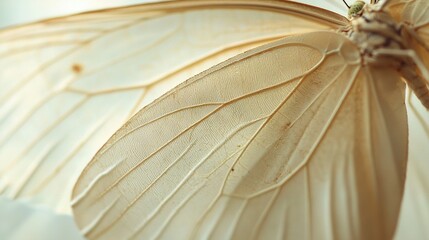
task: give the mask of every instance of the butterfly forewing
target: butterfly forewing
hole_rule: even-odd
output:
[[[83,172],[74,190],[73,203],[76,221],[87,237],[93,239],[135,238],[140,239],[207,239],[301,239],[310,238],[329,239],[334,238],[379,239],[392,237],[399,208],[404,178],[406,154],[406,118],[403,100],[403,86],[394,71],[361,67],[359,50],[343,36],[335,33],[317,32],[286,39],[261,47],[227,61],[185,82],[138,113],[109,140]],[[375,81],[386,75],[398,81]],[[379,199],[389,199],[388,205]],[[349,227],[337,228],[339,224]]]

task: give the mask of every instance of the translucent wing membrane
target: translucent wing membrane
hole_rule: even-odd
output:
[[[419,108],[420,103],[414,102],[414,106],[410,108],[410,115],[414,121],[410,122],[410,149],[406,188],[397,230],[395,239],[425,239],[429,235],[429,231],[424,225],[429,222],[429,208],[427,203],[429,202],[429,179],[422,169],[429,169],[427,144],[429,140],[429,119],[427,115],[427,111],[423,108]],[[429,2],[424,0],[399,0],[397,1],[391,1],[387,3],[386,8],[399,20],[408,23],[416,35],[410,36],[412,47],[423,61],[429,70]],[[422,121],[415,121],[418,117]]]
[[[209,67],[243,51],[287,35],[322,29],[335,29],[347,23],[346,19],[338,15],[309,6],[280,1],[181,1],[137,6],[89,13],[49,20],[0,32],[0,192],[14,198],[30,198],[35,201],[47,204],[61,211],[68,211],[71,187],[83,167],[108,138],[131,116],[142,107],[175,85]]]
[[[427,131],[429,120],[429,113],[419,102],[417,98],[413,98],[413,106],[417,109],[419,116],[416,117],[416,112],[412,111],[409,112],[410,121],[409,124],[410,128],[409,147],[409,157],[408,162],[406,183],[397,230],[394,238],[398,240],[407,239],[425,239],[429,234],[429,230],[426,223],[429,222],[429,207],[427,203],[429,202],[429,175],[425,172],[429,168],[429,164],[428,160],[429,152],[428,146],[429,138]],[[417,120],[420,117],[424,117],[423,120],[426,125],[422,126],[422,122]]]
[[[140,111],[109,140],[85,169],[74,189],[72,203],[77,223],[88,239],[336,239],[388,239],[393,236],[403,189],[407,152],[407,122],[403,98],[404,87],[395,71],[361,66],[359,50],[342,35],[328,32],[316,32],[280,40],[235,57],[190,79]]]

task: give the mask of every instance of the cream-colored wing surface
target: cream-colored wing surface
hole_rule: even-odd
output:
[[[415,96],[412,101],[414,107],[418,111],[409,111],[409,130],[410,134],[409,141],[409,157],[407,169],[407,175],[404,195],[397,229],[395,236],[395,240],[410,239],[426,239],[429,234],[429,230],[426,225],[429,221],[429,176],[426,171],[429,169],[429,160],[428,162],[429,150],[428,146],[429,138],[429,113]],[[418,118],[422,118],[423,121],[419,121]]]
[[[343,36],[329,32],[316,32],[287,38],[261,47],[233,58],[185,82],[143,109],[124,125],[100,150],[83,172],[74,189],[72,203],[76,222],[88,239],[352,239],[387,239],[393,236],[403,189],[407,149],[407,124],[403,93],[404,87],[396,73],[392,70],[361,67],[359,50]]]
[[[0,192],[14,198],[28,198],[51,206],[61,211],[68,211],[71,189],[78,174],[101,146],[123,123],[139,109],[175,85],[211,66],[247,49],[271,41],[285,35],[321,29],[336,28],[347,21],[341,17],[323,10],[304,5],[279,1],[182,1],[144,5],[94,12],[56,19],[5,30],[0,33]]]
[[[406,186],[397,230],[395,235],[395,239],[426,239],[429,233],[426,226],[429,221],[429,207],[427,203],[429,202],[429,179],[423,170],[429,168],[427,145],[429,136],[429,124],[427,116],[427,110],[418,102],[414,101],[414,106],[409,113],[410,121],[410,132],[409,145],[410,149],[408,165]],[[392,0],[387,3],[386,8],[390,13],[394,15],[398,22],[403,22],[416,32],[417,36],[410,36],[410,40],[412,47],[423,61],[429,69],[429,2],[424,0]],[[418,122],[417,119],[425,116],[427,117]]]

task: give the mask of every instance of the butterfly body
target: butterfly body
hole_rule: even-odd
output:
[[[418,69],[425,70],[423,64],[418,65],[420,61],[414,51],[410,42],[410,37],[418,35],[407,22],[397,22],[390,14],[383,10],[381,3],[375,4],[365,4],[358,0],[356,3],[359,10],[354,10],[356,13],[351,16],[351,25],[341,30],[360,50],[362,57],[362,64],[368,64],[380,67],[391,67],[397,70],[405,80],[410,88],[411,88],[424,106],[429,110],[429,90],[427,86],[428,81],[417,73]]]

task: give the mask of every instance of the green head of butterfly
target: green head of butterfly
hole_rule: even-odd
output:
[[[349,17],[353,17],[359,14],[363,9],[366,3],[363,1],[357,1],[355,2],[351,5],[349,9],[348,14]]]

